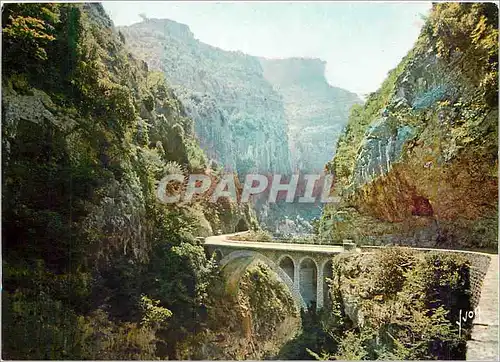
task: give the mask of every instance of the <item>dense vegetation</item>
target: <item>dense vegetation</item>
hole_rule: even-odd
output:
[[[341,254],[333,259],[332,277],[330,281],[330,304],[319,312],[309,312],[303,316],[303,331],[296,338],[285,344],[280,353],[281,359],[397,360],[465,359],[466,340],[470,332],[471,323],[464,324],[460,339],[457,324],[460,309],[465,310],[470,308],[470,294],[469,263],[465,258],[432,252],[421,254],[407,249],[394,247],[379,250],[371,254],[355,255]]]
[[[443,3],[434,5],[414,47],[395,69],[391,71],[379,90],[369,96],[365,105],[352,107],[348,124],[338,143],[336,156],[326,167],[337,177],[336,190],[342,197],[342,204],[325,208],[319,230],[326,240],[352,238],[362,243],[400,243],[424,246],[496,250],[498,215],[498,180],[497,176],[498,124],[498,7],[489,3],[473,4]]]
[[[190,349],[185,345],[186,338],[207,327],[208,286],[217,280],[218,268],[195,240],[195,236],[218,230],[229,233],[242,219],[247,227],[256,227],[255,220],[248,206],[238,206],[224,200],[211,206],[202,198],[188,204],[163,205],[155,199],[157,183],[165,173],[197,171],[217,177],[206,165],[205,157],[194,138],[193,123],[186,115],[182,105],[160,75],[149,72],[146,64],[136,60],[124,49],[123,36],[116,32],[100,4],[7,4],[3,6],[2,160],[3,182],[2,193],[3,289],[2,298],[3,358],[20,359],[133,359],[176,358]]]

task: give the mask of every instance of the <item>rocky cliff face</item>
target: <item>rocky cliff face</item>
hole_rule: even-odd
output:
[[[343,203],[337,208],[330,207],[324,214],[323,225],[330,237],[339,237],[340,224],[348,222],[351,235],[365,240],[386,235],[383,240],[431,246],[497,248],[497,157],[498,111],[497,56],[498,52],[497,7],[491,4],[439,4],[434,7],[415,46],[390,75],[379,90],[370,96],[364,107],[353,107],[346,132],[339,140],[336,157],[327,167],[338,176],[337,190],[343,195]],[[453,29],[453,35],[446,29]]]
[[[257,225],[250,206],[222,200],[215,204],[201,198],[187,204],[161,204],[156,197],[158,183],[166,173],[202,172],[215,179],[219,177],[206,166],[206,158],[195,138],[192,121],[170,87],[165,84],[164,77],[149,71],[146,63],[135,58],[127,51],[120,35],[99,3],[44,3],[40,4],[7,4],[2,9],[2,173],[2,220],[3,266],[2,321],[10,333],[2,338],[2,357],[9,359],[155,359],[175,356],[183,339],[183,331],[198,328],[206,310],[203,301],[207,296],[207,285],[218,270],[194,237],[218,230],[229,232]]]
[[[352,105],[360,102],[356,95],[341,89],[330,86],[324,77],[325,63],[318,59],[298,59],[270,60],[235,52],[226,51],[203,43],[195,39],[187,26],[167,19],[148,19],[140,23],[120,29],[126,39],[129,48],[148,63],[151,68],[162,71],[184,105],[187,113],[194,121],[194,128],[202,149],[206,152],[212,164],[234,170],[241,174],[255,172],[289,174],[293,172],[322,172],[325,163],[334,155],[336,139],[347,122],[348,110]],[[270,212],[265,202],[260,209],[261,221],[273,230],[285,215],[294,218],[298,213],[309,220],[318,215],[318,206],[301,205],[301,210],[295,207],[271,207]]]
[[[195,121],[195,130],[203,148],[207,151],[209,157],[229,168],[245,173],[249,170],[290,174],[291,168],[285,114],[280,96],[265,79],[258,59],[239,52],[229,52],[208,45],[196,40],[186,25],[163,19],[149,19],[140,23],[119,29],[126,37],[129,48],[146,60],[151,67],[162,71],[168,80],[175,88],[186,107],[186,111]]]
[[[189,359],[232,360],[249,360],[276,359],[281,348],[295,336],[301,329],[301,317],[289,291],[279,278],[277,274],[263,264],[255,260],[248,265],[242,266],[226,266],[223,270],[224,278],[211,286],[212,296],[207,303],[208,311],[208,329],[188,337],[189,348],[188,353],[176,357],[181,360]]]
[[[329,85],[324,77],[325,63],[318,59],[295,58],[279,60],[264,59],[237,52],[224,51],[196,40],[187,26],[169,20],[150,19],[121,29],[128,40],[129,47],[146,60],[151,67],[163,71],[169,81],[175,86],[189,113],[195,120],[196,132],[205,150],[215,159],[228,166],[235,166],[242,171],[254,168],[265,171],[288,173],[291,169],[305,171],[321,170],[334,153],[336,140],[347,121],[349,107],[361,101],[355,94]]]
[[[325,62],[317,59],[292,58],[275,60],[260,58],[265,78],[272,84],[274,89],[283,97],[293,167],[303,172],[323,171],[325,165],[334,155],[336,142],[347,121],[351,105],[362,103],[357,95],[342,89],[330,86],[325,77]]]

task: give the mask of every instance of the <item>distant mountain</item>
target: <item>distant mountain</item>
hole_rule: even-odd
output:
[[[241,52],[226,51],[195,39],[188,26],[166,19],[149,19],[131,26],[119,28],[126,38],[129,47],[147,62],[151,68],[162,71],[176,90],[188,113],[195,121],[195,130],[205,151],[216,161],[241,172],[253,170],[286,173],[296,170],[307,171],[322,170],[325,163],[332,158],[338,135],[347,121],[349,108],[354,104],[362,102],[355,94],[329,85],[324,77],[325,63],[318,59],[295,59],[271,60],[248,55]]]
[[[150,68],[162,71],[184,104],[187,112],[195,120],[195,131],[203,148],[211,158],[229,168],[236,169],[242,174],[250,171],[271,172],[287,174],[291,172],[290,153],[288,142],[286,118],[282,98],[264,77],[259,59],[239,52],[229,52],[203,43],[195,39],[187,26],[168,20],[149,19],[131,26],[120,28],[126,39],[129,47],[149,64]]]
[[[131,51],[148,63],[150,69],[163,72],[184,106],[187,114],[194,120],[194,129],[202,148],[214,164],[222,166],[228,170],[237,170],[240,175],[255,172],[287,175],[298,172],[306,173],[323,170],[325,163],[333,157],[336,143],[341,131],[347,122],[349,109],[352,105],[361,102],[355,94],[329,85],[325,78],[325,62],[318,59],[297,59],[271,60],[248,55],[241,52],[227,51],[204,43],[196,39],[188,26],[166,19],[146,19],[142,22],[119,29]],[[297,215],[308,221],[320,215],[321,209],[320,205],[268,204],[264,196],[256,204],[261,222],[274,231],[285,216],[294,219]]]

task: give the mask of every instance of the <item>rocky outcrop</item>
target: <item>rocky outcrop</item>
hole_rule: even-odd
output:
[[[402,155],[402,148],[404,143],[410,139],[414,131],[410,126],[401,126],[394,131],[386,119],[382,118],[373,123],[367,131],[365,137],[362,142],[356,161],[356,166],[354,172],[353,181],[355,186],[359,186],[369,182],[376,177],[384,175],[388,173],[395,162],[399,161]]]
[[[435,6],[414,48],[390,74],[380,89],[369,97],[364,107],[354,106],[345,134],[339,139],[336,157],[326,166],[337,175],[337,191],[343,195],[343,203],[336,207],[329,207],[324,214],[324,229],[329,239],[339,237],[335,225],[348,220],[352,234],[364,241],[390,238],[391,242],[425,246],[463,248],[484,248],[496,250],[497,240],[498,197],[497,182],[498,86],[496,80],[497,68],[496,57],[498,52],[497,9],[492,5],[453,5],[441,4]],[[442,20],[454,18],[447,26],[456,30],[456,36],[452,36],[442,27]]]
[[[288,174],[291,170],[286,119],[280,95],[272,87],[263,76],[262,68],[257,58],[238,52],[230,52],[202,43],[195,38],[186,25],[163,19],[148,19],[140,23],[119,29],[126,37],[129,48],[149,63],[150,68],[162,71],[183,102],[188,113],[195,120],[195,130],[202,147],[211,159],[229,169],[238,170],[241,174],[249,171],[272,172]]]
[[[325,77],[325,62],[319,59],[294,58],[275,60],[255,57],[238,52],[225,51],[196,40],[187,26],[165,19],[148,19],[140,23],[121,29],[127,39],[129,47],[147,61],[151,68],[161,70],[176,89],[186,107],[187,112],[195,121],[195,129],[204,150],[215,160],[227,166],[236,166],[241,172],[254,168],[262,171],[289,172],[291,168],[305,172],[321,170],[334,153],[336,140],[347,121],[350,106],[361,102],[355,94],[329,85]]]
[[[306,59],[298,58],[275,60],[260,58],[237,52],[226,51],[203,43],[196,39],[187,26],[167,19],[147,19],[142,22],[126,27],[120,28],[130,49],[149,64],[149,68],[161,71],[175,90],[177,96],[181,99],[187,113],[194,121],[195,133],[212,166],[235,170],[241,175],[251,172],[289,174],[293,172],[321,172],[326,162],[334,155],[336,139],[347,122],[349,108],[360,101],[355,94],[330,86],[325,78],[325,62],[318,59]],[[285,215],[294,218],[299,214],[308,220],[319,215],[318,206],[303,205],[299,208],[270,207],[265,202],[257,205],[261,221],[273,231]]]
[[[222,273],[226,276],[212,285],[212,296],[208,302],[208,310],[209,316],[207,329],[198,334],[193,333],[189,337],[189,349],[186,354],[177,356],[180,359],[236,360],[276,358],[282,346],[293,338],[300,330],[301,319],[297,311],[292,296],[277,274],[263,264],[255,260],[250,262],[244,261],[240,264],[224,268]]]

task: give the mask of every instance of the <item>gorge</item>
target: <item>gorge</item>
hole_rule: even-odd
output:
[[[387,360],[497,358],[498,343],[489,337],[498,329],[498,294],[491,285],[498,286],[498,9],[494,3],[434,3],[415,45],[364,104],[355,94],[327,84],[324,62],[315,58],[268,59],[219,49],[197,40],[186,25],[163,19],[148,19],[128,27],[116,27],[100,3],[4,3],[2,15],[2,359],[115,360],[195,359],[230,360],[254,359]],[[233,176],[237,197],[244,191],[239,177],[251,171],[271,175],[323,170],[336,177],[337,204],[300,206],[296,203],[243,203],[223,197],[211,203],[212,188],[183,202],[158,203],[158,187],[165,176],[201,174],[215,185],[228,173]],[[262,229],[272,229],[285,216],[298,220],[294,215],[305,216],[304,225],[317,216],[313,235],[277,240]],[[490,320],[456,323],[464,311],[473,310],[480,304]],[[184,183],[163,185],[170,191],[183,191]],[[478,326],[489,332],[478,338]]]
[[[301,173],[321,173],[327,161],[333,156],[337,139],[346,123],[350,106],[362,103],[356,94],[328,85],[325,76],[325,63],[318,59],[305,59],[297,58],[274,60],[220,49],[197,40],[187,25],[166,19],[146,19],[141,22],[125,27],[119,27],[129,49],[147,62],[150,68],[162,72],[185,106],[187,114],[194,120],[195,133],[211,162],[244,175],[252,172],[287,175]],[[316,205],[290,208],[285,204],[269,204],[265,202],[256,205],[260,221],[273,232],[285,216],[292,220],[298,216],[310,222],[313,217],[319,217],[321,208]]]

